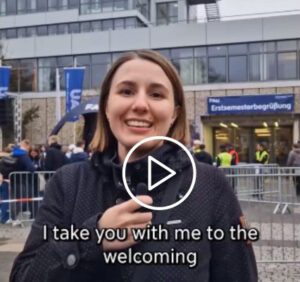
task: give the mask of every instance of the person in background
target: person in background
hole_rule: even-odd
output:
[[[200,142],[202,141],[198,140],[194,140],[193,145],[193,152],[196,159],[200,162],[206,163],[210,165],[214,164],[213,163],[213,160],[211,155],[205,151],[205,145]]]
[[[220,148],[220,153],[217,155],[216,160],[216,166],[219,167],[226,167],[231,165],[232,156],[228,153],[226,149],[226,145],[222,144],[218,147]]]
[[[239,157],[237,152],[234,148],[233,145],[229,144],[227,144],[227,152],[232,156],[231,165],[237,165],[239,162]]]
[[[298,143],[294,143],[292,149],[289,153],[287,162],[287,166],[290,167],[300,167],[300,147]],[[296,188],[296,193],[299,198],[300,194],[300,175],[294,177],[294,181]],[[295,169],[295,174],[300,174],[299,171],[299,169]]]
[[[79,140],[78,142],[77,140],[76,146],[71,155],[70,160],[71,163],[84,161],[88,160],[88,155],[84,150],[85,146],[85,142],[83,140]]]
[[[269,162],[269,154],[265,148],[265,147],[262,143],[258,143],[256,146],[256,156],[255,160],[257,160],[254,162],[261,164],[268,164]]]
[[[65,154],[68,159],[70,159],[72,154],[73,154],[73,152],[76,147],[76,145],[72,144],[71,143],[68,147],[68,150]]]
[[[29,152],[29,156],[36,170],[41,170],[40,154],[40,150],[38,148],[34,147],[30,148]]]
[[[62,147],[59,143],[59,138],[57,135],[53,135],[49,137],[48,142],[49,146],[46,151],[45,164],[45,170],[48,171],[56,171],[56,170],[69,162],[67,158],[63,152],[61,151],[61,147]]]
[[[14,170],[16,172],[33,172],[36,170],[30,159],[28,154],[30,147],[30,141],[27,139],[25,139],[20,142],[20,146],[15,146],[12,153],[12,157],[18,158]],[[31,177],[27,174],[17,174],[11,178],[11,199],[17,199],[30,197],[32,193],[31,184]],[[32,211],[29,206],[29,202],[24,202],[23,205],[19,203],[12,203],[11,210],[11,217],[15,224],[16,225],[20,223],[17,219],[17,214],[25,209],[28,209]],[[32,217],[32,212],[31,215]]]

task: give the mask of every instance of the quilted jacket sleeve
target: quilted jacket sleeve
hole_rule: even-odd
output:
[[[19,254],[14,263],[9,281],[70,281],[71,274],[77,271],[81,273],[83,269],[87,275],[92,272],[95,262],[100,268],[103,261],[103,257],[101,247],[97,243],[97,239],[94,230],[97,226],[97,222],[102,214],[97,214],[86,220],[81,227],[89,230],[91,235],[91,240],[85,241],[55,241],[52,236],[53,232],[49,232],[47,240],[44,240],[44,230],[43,226],[47,225],[49,231],[54,226],[60,227],[64,225],[63,218],[64,194],[61,186],[62,172],[58,171],[48,182],[44,199],[35,222],[33,223],[31,231],[27,240],[23,251]],[[100,247],[96,249],[95,245]]]
[[[242,281],[247,282],[253,282],[258,281],[256,263],[253,250],[251,243],[244,241],[234,241],[230,239],[229,230],[231,226],[237,226],[240,222],[240,218],[242,214],[241,208],[235,195],[227,180],[221,171],[217,171],[215,179],[216,179],[215,185],[216,195],[216,204],[214,210],[214,229],[219,228],[226,232],[225,240],[219,241],[213,241],[211,245],[212,255],[210,272],[211,276],[210,281],[217,282],[238,282]]]

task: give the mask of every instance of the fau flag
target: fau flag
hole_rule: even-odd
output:
[[[70,112],[70,111],[81,103],[82,90],[83,86],[84,72],[84,68],[66,68],[64,69],[65,73],[66,95],[66,113]],[[68,121],[73,121],[73,122],[78,120],[78,116],[74,116]]]
[[[7,97],[8,95],[7,93],[9,89],[10,77],[11,71],[11,67],[2,66],[1,68],[0,66],[0,99],[3,99]]]

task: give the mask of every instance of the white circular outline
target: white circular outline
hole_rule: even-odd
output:
[[[176,140],[172,138],[164,136],[154,136],[143,139],[137,143],[130,149],[125,158],[122,169],[122,179],[126,190],[130,196],[135,202],[144,207],[148,209],[155,210],[167,210],[175,207],[179,205],[188,198],[188,197],[191,193],[194,187],[196,180],[196,167],[195,162],[190,152],[189,151],[183,144]],[[188,156],[190,160],[192,165],[193,173],[192,181],[187,193],[178,201],[170,205],[161,207],[153,206],[144,203],[138,199],[133,194],[128,186],[126,179],[126,167],[129,159],[132,154],[136,148],[145,143],[149,141],[156,140],[162,140],[160,139],[175,143],[176,145],[180,147],[185,151]]]

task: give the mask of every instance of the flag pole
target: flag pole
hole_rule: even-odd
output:
[[[73,122],[73,144],[76,144],[76,125],[77,121]],[[74,68],[78,67],[77,66],[77,59],[78,58],[74,57]]]
[[[59,68],[56,68],[56,123],[58,123],[60,121],[61,117],[61,109],[60,92],[60,81]]]

